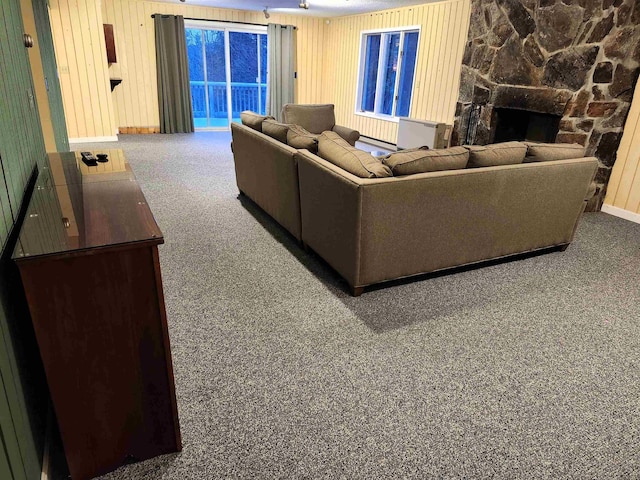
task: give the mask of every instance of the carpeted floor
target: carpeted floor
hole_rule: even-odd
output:
[[[102,479],[329,478],[367,479],[384,478],[640,478],[640,225],[603,214],[586,214],[569,250],[447,275],[399,283],[351,297],[344,282],[318,257],[305,253],[287,233],[249,201],[238,199],[228,133],[213,132],[190,135],[120,136],[120,143],[99,146],[124,148],[166,239],[160,250],[184,451],[124,467]],[[98,149],[99,145],[82,145],[82,150]]]

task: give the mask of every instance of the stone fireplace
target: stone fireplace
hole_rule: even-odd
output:
[[[579,143],[585,146],[587,155],[598,157],[600,165],[596,179],[598,190],[588,209],[597,211],[602,203],[640,69],[640,0],[472,0],[472,10],[468,41],[464,53],[460,88],[452,139],[454,144],[484,144],[508,140],[523,140]]]

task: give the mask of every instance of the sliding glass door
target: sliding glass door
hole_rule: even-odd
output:
[[[195,129],[228,129],[231,121],[240,121],[239,115],[241,111],[252,110],[264,114],[266,105],[267,67],[267,42],[266,27],[245,28],[245,26],[226,25],[213,22],[190,22],[186,21],[186,36]]]

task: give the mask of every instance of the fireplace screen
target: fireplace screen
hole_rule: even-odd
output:
[[[540,113],[523,110],[504,108],[495,108],[494,110],[496,125],[494,143],[514,140],[519,141],[525,140],[529,141],[546,142],[553,143],[559,130],[560,116]]]

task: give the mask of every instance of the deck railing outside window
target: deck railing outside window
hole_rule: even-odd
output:
[[[250,110],[257,112],[264,112],[266,104],[266,83],[253,83],[231,82],[232,110],[232,118],[238,118],[241,111]],[[227,90],[225,82],[206,82],[208,88],[209,114],[210,118],[227,118]],[[207,113],[205,88],[205,81],[190,81],[191,88],[194,118],[207,118]]]

